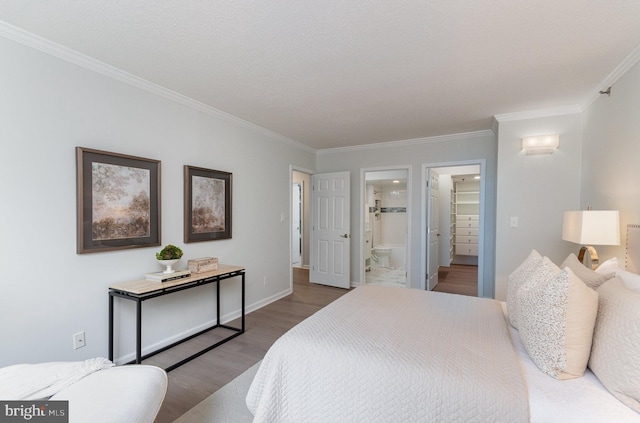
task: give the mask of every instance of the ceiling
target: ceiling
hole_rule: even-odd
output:
[[[48,0],[0,0],[0,20],[216,109],[316,149],[395,141],[491,129],[493,115],[570,107],[583,107],[600,89],[614,69],[640,45],[640,0],[422,0],[418,1],[312,0],[225,1],[129,0],[54,1]]]

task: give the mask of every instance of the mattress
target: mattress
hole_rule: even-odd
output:
[[[256,422],[327,422],[331,421],[406,422],[438,421],[449,422],[527,422],[529,413],[526,389],[519,362],[511,340],[499,301],[409,289],[362,286],[342,297],[293,328],[277,341],[266,354],[248,393],[247,404]]]
[[[538,369],[527,353],[516,329],[509,325],[509,331],[522,368],[529,395],[530,418],[532,423],[551,423],[555,422],[596,423],[606,422],[627,423],[635,422],[640,423],[640,415],[611,395],[592,372],[588,368],[583,377],[567,380],[558,380],[548,376]],[[506,304],[502,303],[503,311],[506,317]]]

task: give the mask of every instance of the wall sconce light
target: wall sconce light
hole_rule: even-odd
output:
[[[550,135],[534,136],[530,136],[522,138],[522,148],[526,153],[527,155],[536,154],[551,154],[554,150],[558,148],[559,144],[559,134],[552,134]]]
[[[600,245],[620,245],[620,239],[619,216],[619,211],[595,211],[590,209],[585,211],[568,211],[564,213],[562,239],[568,241],[579,244],[583,244],[578,257],[579,261],[588,267],[585,261],[585,253],[589,253],[592,269],[597,268],[599,261],[597,253],[595,249],[591,244]]]

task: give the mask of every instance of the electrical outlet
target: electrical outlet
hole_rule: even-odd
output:
[[[264,276],[264,280],[263,281],[265,286],[268,285],[269,281],[269,280],[268,276]]]
[[[83,331],[84,332],[79,332],[73,335],[73,347],[74,349],[78,349],[83,347],[86,345],[85,340],[85,332]]]

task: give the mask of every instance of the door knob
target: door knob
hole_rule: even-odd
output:
[[[344,235],[340,235],[340,237],[348,239],[350,236],[349,234],[342,234]]]

